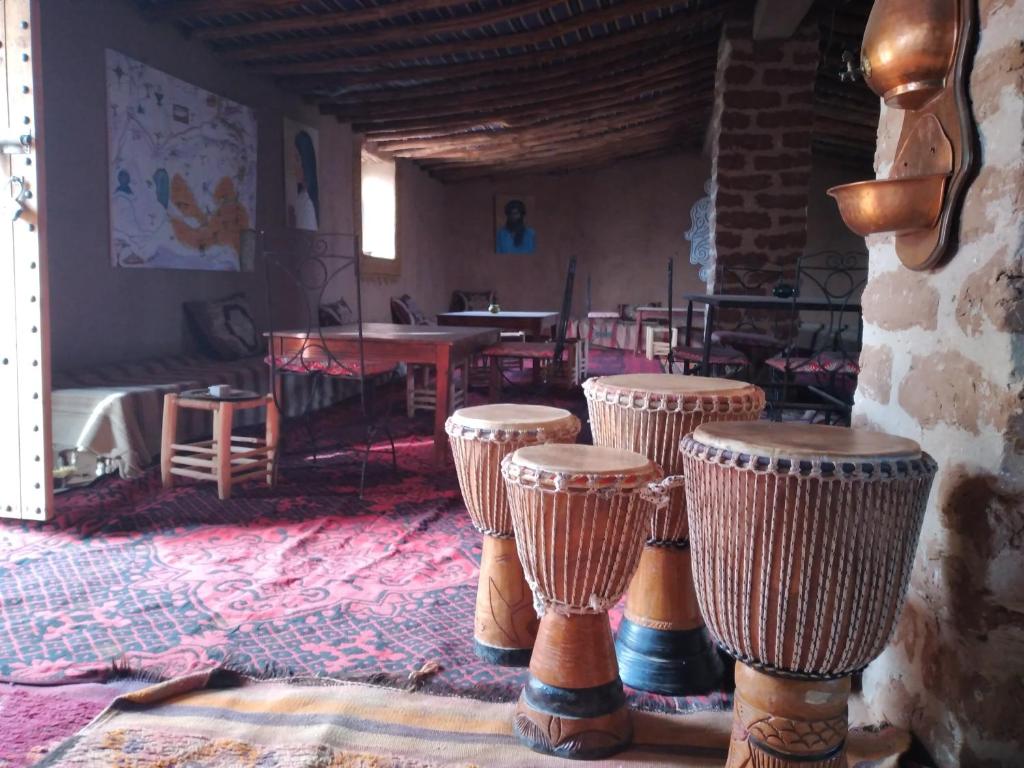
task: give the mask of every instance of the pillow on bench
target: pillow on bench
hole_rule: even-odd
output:
[[[204,353],[215,359],[234,360],[259,354],[262,350],[262,342],[244,293],[237,293],[218,300],[185,302],[183,307],[190,327]]]

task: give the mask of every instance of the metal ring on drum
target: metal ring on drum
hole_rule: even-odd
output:
[[[501,460],[521,447],[551,442],[570,443],[575,441],[581,426],[579,420],[567,410],[545,406],[516,404],[493,404],[459,409],[445,422],[463,497],[474,527],[484,535],[474,621],[474,646],[476,654],[487,662],[507,666],[527,666],[537,633],[538,622],[529,588],[524,578],[516,548],[501,469]]]
[[[722,648],[737,660],[733,731],[727,766],[844,766],[850,675],[868,665],[887,645],[902,607],[936,464],[914,441],[881,433],[818,425],[755,422],[703,425],[681,443],[697,596],[709,629]]]
[[[520,741],[536,751],[567,758],[590,759],[611,755],[628,745],[632,738],[632,722],[618,670],[607,611],[621,598],[638,563],[653,507],[648,486],[661,476],[660,468],[640,453],[593,446],[548,444],[523,448],[504,458],[502,465],[518,552],[541,619],[531,662],[529,679],[519,700],[513,724]]]
[[[685,496],[682,481],[669,484],[665,502],[655,511],[641,561],[628,591],[625,615],[615,639],[621,677],[626,684],[638,689],[676,696],[704,693],[721,686],[724,664],[703,623],[693,586]],[[619,375],[588,379],[584,386],[595,444],[641,452],[660,466],[666,474],[678,476],[682,471],[679,449],[680,440],[704,422],[759,420],[765,404],[764,391],[750,384],[727,379],[652,373]]]

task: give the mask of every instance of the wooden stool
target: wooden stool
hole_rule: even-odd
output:
[[[230,499],[232,484],[260,476],[265,477],[267,484],[273,487],[276,476],[276,451],[279,434],[279,414],[273,395],[257,395],[239,398],[217,398],[210,395],[204,389],[177,394],[165,394],[161,448],[161,467],[162,483],[165,488],[173,486],[175,475],[217,482],[218,495],[221,500]],[[180,444],[175,442],[179,408],[211,411],[213,415],[213,439],[196,443]],[[232,424],[235,411],[266,406],[266,430],[265,439],[238,436],[232,435]]]

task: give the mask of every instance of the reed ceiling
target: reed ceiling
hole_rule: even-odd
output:
[[[322,111],[350,124],[382,153],[414,159],[437,178],[447,181],[501,173],[554,171],[605,164],[620,158],[661,153],[702,144],[711,112],[718,39],[723,21],[730,13],[749,16],[751,4],[734,0],[388,0],[136,0],[149,18],[175,23],[187,36],[207,42],[224,59],[278,81],[280,85],[317,103]],[[863,85],[838,82],[841,48],[858,45],[871,0],[834,1],[811,10],[821,19],[824,62],[817,90],[816,147],[836,155],[863,158],[873,152],[879,102]]]

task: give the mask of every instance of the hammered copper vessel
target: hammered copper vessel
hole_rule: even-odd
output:
[[[889,106],[907,110],[918,110],[944,89],[957,46],[958,17],[956,0],[876,0],[866,26],[862,44],[861,66],[866,82]]]
[[[863,237],[873,234],[885,232],[903,233],[931,229],[936,223],[941,212],[947,173],[940,173],[926,176],[863,181],[831,187],[827,193],[836,200],[843,220],[852,231]]]

